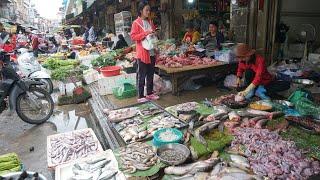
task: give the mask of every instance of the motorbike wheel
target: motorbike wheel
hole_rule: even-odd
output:
[[[49,119],[53,113],[54,105],[52,98],[48,92],[43,89],[36,87],[31,87],[28,91],[28,92],[21,94],[17,97],[16,110],[17,113],[20,118],[24,121],[31,124],[39,124],[43,123]],[[41,94],[41,96],[38,95]]]
[[[42,78],[44,79],[40,79],[40,82],[44,83],[44,86],[43,86],[39,86],[44,89],[50,94],[52,94],[53,90],[53,84],[51,80],[52,79],[46,78]]]

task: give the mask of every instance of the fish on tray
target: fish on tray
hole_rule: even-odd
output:
[[[75,163],[72,168],[73,175],[70,180],[94,180],[109,179],[114,178],[118,171],[115,167],[109,165],[111,161],[105,157],[101,157],[101,158],[94,159],[79,163]]]
[[[102,110],[107,114],[109,122],[120,122],[126,119],[131,118],[137,115],[138,113],[138,108],[136,107],[132,107],[130,108],[126,108],[115,110],[110,110],[106,109]]]

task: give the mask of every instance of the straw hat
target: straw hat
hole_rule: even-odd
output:
[[[250,48],[249,45],[243,43],[239,43],[239,45],[238,43],[235,49],[235,55],[238,57],[247,57],[252,55],[257,51],[255,50]]]

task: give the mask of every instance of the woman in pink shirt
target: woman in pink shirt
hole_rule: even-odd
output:
[[[156,29],[153,23],[150,19],[150,14],[151,8],[149,4],[145,2],[140,2],[138,11],[140,16],[133,22],[131,30],[131,39],[136,42],[136,55],[138,68],[137,69],[137,76],[138,98],[138,102],[144,102],[150,100],[154,100],[159,99],[159,96],[153,94],[153,79],[155,71],[155,53],[156,53],[154,49],[149,50],[145,49],[142,45],[142,41],[149,35],[154,34]],[[147,92],[147,96],[144,96],[144,92],[145,80],[146,82]]]

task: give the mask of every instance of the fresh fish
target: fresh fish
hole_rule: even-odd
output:
[[[193,175],[194,174],[187,174],[183,176],[177,177],[175,177],[172,179],[177,180],[206,180],[209,174],[210,173],[203,172],[199,172]]]
[[[231,166],[239,168],[244,170],[248,170],[250,167],[250,165],[248,161],[245,157],[237,155],[231,154],[230,157],[232,162],[229,163]]]
[[[90,167],[91,171],[94,171],[100,168],[106,167],[104,166],[111,162],[111,160],[103,160],[101,161],[100,161],[96,163],[91,166]]]
[[[229,120],[234,121],[240,121],[241,119],[241,117],[234,111],[230,111],[232,112],[228,113]]]
[[[86,161],[85,162],[89,164],[94,164],[99,162],[103,160],[107,160],[106,159],[105,157],[100,157],[102,158],[93,159]]]
[[[181,176],[187,174],[195,174],[198,172],[202,172],[206,171],[210,169],[216,164],[219,162],[219,159],[215,158],[210,158],[210,159],[189,164],[180,166],[172,166],[165,168],[164,172],[166,173],[164,174],[169,174]]]
[[[214,177],[219,175],[219,173],[228,165],[224,162],[221,162],[216,165],[214,167],[210,174],[211,177]]]
[[[260,180],[261,178],[257,176],[248,174],[246,173],[232,172],[234,173],[228,173],[224,174],[219,178],[217,179],[222,180]]]
[[[143,138],[148,135],[148,133],[145,129],[145,131],[139,132],[138,136],[140,140],[142,138]]]
[[[251,109],[248,109],[247,112],[252,114],[264,116],[269,117],[267,118],[272,119],[272,113],[264,111]]]
[[[75,175],[85,175],[89,174],[89,172],[85,170],[80,170],[75,167],[73,167],[72,170]]]
[[[97,180],[101,174],[102,173],[102,169],[97,169],[96,171],[92,172],[92,176],[93,178],[92,177],[93,180]]]
[[[99,177],[98,180],[108,180],[115,176],[118,172],[119,171],[113,170],[107,170],[103,172],[102,173]]]
[[[206,145],[206,141],[202,135],[203,134],[210,131],[211,130],[215,128],[219,125],[220,121],[211,121],[213,122],[209,122],[201,126],[195,130],[194,135],[197,140],[203,144]]]
[[[83,175],[77,175],[72,177],[71,179],[76,180],[92,180],[92,178],[93,176],[89,174],[85,174]]]

